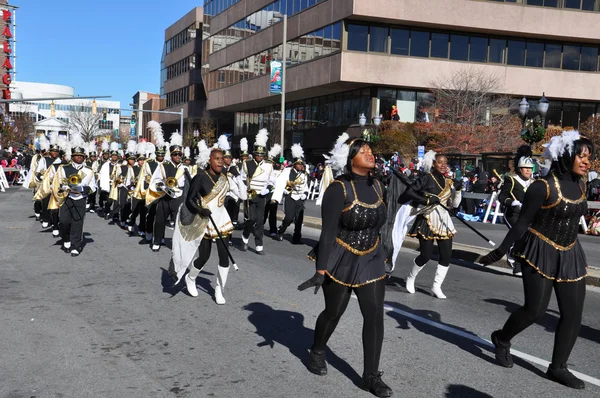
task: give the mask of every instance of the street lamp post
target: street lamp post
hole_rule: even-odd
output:
[[[545,96],[544,92],[536,107],[537,114],[533,119],[528,120],[528,116],[530,108],[530,104],[524,96],[522,100],[519,104],[519,112],[522,122],[522,130],[520,134],[524,141],[530,144],[541,141],[545,134],[545,120],[550,104]]]
[[[365,129],[367,119],[363,112],[359,117],[359,124],[363,130],[362,136],[366,141],[370,142],[372,135],[377,133],[379,126],[381,122],[381,118],[378,115],[373,118],[373,124],[368,127],[370,128]]]

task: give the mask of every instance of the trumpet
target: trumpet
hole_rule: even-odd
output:
[[[157,183],[157,187],[167,194],[169,196],[175,199],[176,189],[178,187],[178,183],[176,178],[174,177],[169,177],[164,180],[165,181],[160,181]]]
[[[258,194],[257,191],[249,188],[247,191],[247,196],[248,200],[252,200],[255,199]]]
[[[61,180],[61,188],[59,191],[59,197],[62,193],[65,197],[71,191],[77,191],[78,193],[82,182],[82,177],[78,174],[72,174],[72,175]],[[66,186],[69,189],[62,189]]]
[[[124,181],[123,177],[124,176],[120,175],[119,176],[115,178],[114,183],[115,186],[117,186],[123,183]]]
[[[289,181],[289,179],[286,183],[286,185],[285,189],[288,194],[291,194],[293,191],[296,185],[295,182]]]

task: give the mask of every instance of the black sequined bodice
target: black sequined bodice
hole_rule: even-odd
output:
[[[377,188],[373,187],[379,199],[376,203],[372,204],[364,203],[358,200],[355,188],[352,183],[344,182],[347,198],[348,205],[343,211],[340,220],[340,227],[338,231],[337,242],[353,253],[359,255],[364,255],[375,249],[379,241],[379,234],[381,229],[385,223],[387,211],[386,207],[381,198],[382,193],[378,192]]]
[[[587,213],[587,203],[585,195],[583,191],[580,199],[572,200],[565,198],[562,194],[558,179],[554,177],[546,181],[548,192],[547,199],[537,215],[534,222],[530,227],[530,231],[545,241],[560,249],[565,250],[575,244],[577,238],[580,220],[580,217]]]

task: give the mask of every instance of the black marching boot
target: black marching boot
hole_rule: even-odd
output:
[[[307,369],[312,373],[321,376],[327,375],[327,365],[324,351],[320,351],[310,350],[310,363]]]
[[[551,363],[546,373],[549,379],[568,387],[575,389],[585,389],[585,383],[570,372],[565,364],[563,364],[556,366]]]
[[[362,382],[360,388],[364,390],[369,392],[378,397],[391,397],[393,394],[393,390],[383,382],[382,378],[383,372],[378,372],[368,375],[363,375]]]
[[[514,364],[512,357],[510,353],[510,342],[506,343],[499,340],[498,336],[499,330],[493,332],[491,336],[492,343],[493,343],[495,348],[494,351],[497,364],[503,367],[512,368]]]

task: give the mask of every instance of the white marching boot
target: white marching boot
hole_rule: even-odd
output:
[[[414,294],[416,290],[415,289],[414,285],[416,277],[421,270],[422,270],[425,265],[419,267],[416,263],[414,258],[413,262],[413,266],[411,270],[406,279],[406,287],[407,291],[411,294]]]
[[[185,280],[186,285],[188,292],[191,296],[196,297],[198,296],[198,291],[196,285],[196,279],[201,270],[196,268],[192,265],[188,274],[186,275]]]
[[[218,266],[218,271],[216,284],[215,291],[215,300],[217,304],[222,305],[226,303],[226,301],[223,295],[224,287],[225,287],[229,271],[229,267]]]
[[[443,266],[439,264],[437,265],[436,273],[434,278],[434,282],[431,290],[434,296],[440,299],[445,299],[447,298],[441,290],[441,286],[448,272],[449,266]]]

